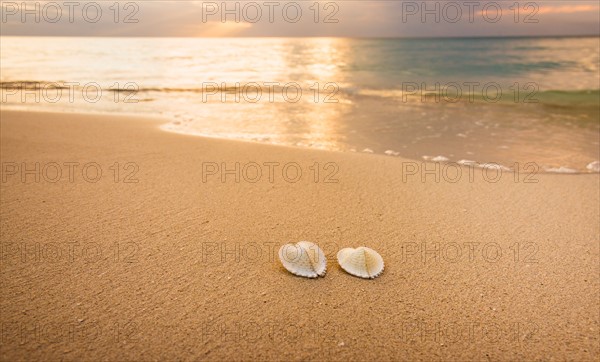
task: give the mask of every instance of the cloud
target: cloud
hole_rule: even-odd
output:
[[[600,6],[583,1],[559,2],[548,1],[532,3],[540,8],[525,8],[526,4],[521,2],[520,22],[514,23],[514,10],[509,9],[513,2],[502,2],[503,17],[497,22],[484,21],[480,10],[485,2],[480,2],[474,21],[470,21],[467,8],[463,8],[460,21],[453,22],[439,15],[427,15],[423,21],[423,14],[418,13],[407,16],[405,6],[409,3],[420,7],[423,1],[393,1],[373,0],[361,2],[355,1],[227,1],[227,14],[221,13],[224,1],[121,1],[119,14],[115,14],[114,1],[80,1],[73,15],[75,21],[71,21],[64,1],[39,1],[40,6],[48,5],[42,16],[42,21],[36,23],[34,15],[27,15],[26,22],[22,21],[21,13],[14,6],[21,6],[21,1],[1,1],[3,15],[2,35],[51,36],[119,36],[162,37],[322,37],[464,37],[497,36],[598,35],[600,23],[599,16]],[[82,11],[88,3],[100,4],[102,8],[102,18],[96,22],[85,21]],[[53,18],[56,11],[55,7],[48,4],[62,4],[62,18],[57,22],[49,22],[45,17]],[[254,21],[256,7],[256,3],[263,14],[258,21]],[[125,22],[126,15],[132,15],[136,22]],[[298,6],[302,8],[297,22],[294,18]],[[124,8],[128,4],[134,4],[138,7],[134,14],[132,8]],[[525,17],[536,19],[533,23],[523,22]],[[444,9],[447,2],[438,2],[440,9]],[[96,11],[90,7],[89,16],[93,16]],[[239,9],[237,14],[231,14],[232,9]],[[279,4],[271,8],[266,3]]]
[[[539,8],[538,14],[568,14],[584,12],[593,12],[598,13],[600,10],[600,6],[596,5],[562,5],[560,6],[543,6]]]

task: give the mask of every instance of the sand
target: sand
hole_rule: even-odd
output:
[[[414,167],[435,167],[394,157],[300,149],[187,136],[159,130],[165,120],[135,117],[2,111],[1,118],[1,278],[2,360],[133,360],[140,361],[163,360],[551,360],[595,361],[599,358],[600,271],[599,266],[599,175],[535,175],[536,183],[525,182],[523,175],[504,173],[498,182],[485,181],[479,169],[471,180],[466,169],[455,183],[444,177],[409,175]],[[275,254],[281,244],[303,240],[315,241],[329,255],[326,277],[312,280],[293,276],[283,269]],[[365,280],[350,276],[336,264],[337,249],[362,245],[378,250],[385,260],[385,272],[377,279]],[[231,170],[239,163],[239,183],[233,172],[222,182],[222,165]],[[298,166],[303,172],[299,180],[293,183]],[[34,172],[22,174],[23,163]],[[257,181],[257,168],[264,174]],[[315,183],[315,165],[320,171]],[[269,166],[275,170],[270,180]]]

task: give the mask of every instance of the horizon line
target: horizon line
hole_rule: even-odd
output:
[[[409,40],[434,39],[484,39],[521,38],[570,38],[593,37],[600,37],[600,34],[581,34],[559,35],[500,35],[478,36],[424,36],[420,37],[382,36],[296,36],[208,36],[166,36],[144,35],[120,36],[122,35],[17,35],[12,34],[8,35],[0,35],[0,37],[31,37],[64,38],[181,38],[204,39],[255,39],[270,38],[274,39],[305,38],[327,38],[350,39],[405,39]]]

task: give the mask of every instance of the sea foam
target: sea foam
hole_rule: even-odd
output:
[[[590,163],[586,166],[586,170],[587,169],[593,172],[600,172],[600,161],[595,161]]]

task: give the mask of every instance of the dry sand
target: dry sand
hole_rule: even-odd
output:
[[[598,361],[599,353],[599,175],[536,175],[537,183],[515,182],[513,174],[504,173],[498,183],[486,182],[478,170],[472,182],[465,172],[457,183],[407,176],[405,159],[364,154],[347,154],[200,138],[163,132],[158,128],[162,120],[112,116],[14,112],[4,111],[1,116],[1,231],[2,253],[1,278],[2,360],[137,360],[547,360]],[[274,254],[280,245],[301,240],[314,241],[329,255],[327,276],[312,281],[286,273]],[[339,248],[362,245],[378,250],[387,264],[383,275],[372,281],[349,276],[339,268],[334,256]],[[230,174],[223,183],[218,174],[202,178],[203,162],[247,166],[238,184]],[[248,163],[279,162],[271,183],[264,165],[261,181],[250,183],[255,171]],[[287,182],[282,175],[282,166],[295,161],[303,173],[299,182]],[[21,179],[22,162],[32,169],[40,163],[38,184],[34,172]],[[324,183],[323,178],[337,167],[336,183]],[[124,183],[124,177],[137,169],[137,183]],[[311,168],[316,161],[321,170],[318,183]],[[94,183],[95,167],[102,168],[102,177]],[[56,163],[62,167],[62,175],[56,183]],[[121,169],[115,183],[114,163]],[[294,165],[288,167],[288,177],[294,177]],[[69,179],[69,161],[75,171]],[[81,175],[85,165],[88,181]]]

